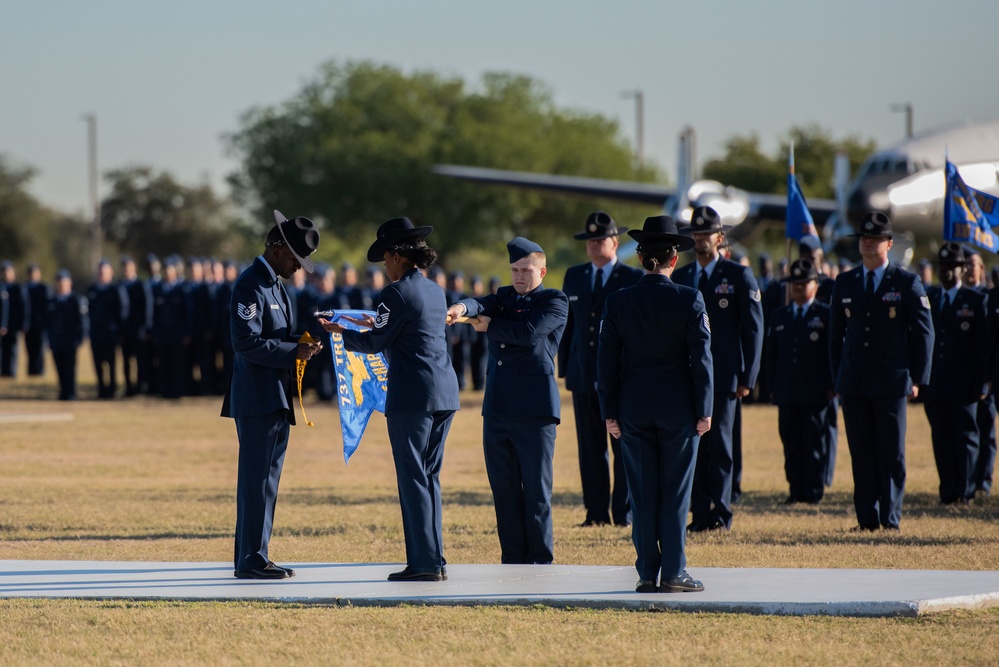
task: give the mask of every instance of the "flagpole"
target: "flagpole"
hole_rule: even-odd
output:
[[[792,247],[792,239],[786,235],[786,263],[789,272],[792,261],[791,257]],[[789,174],[793,177],[795,172],[794,165],[793,139],[790,144],[789,161]],[[790,301],[791,283],[786,281],[785,285],[783,305],[787,305]]]

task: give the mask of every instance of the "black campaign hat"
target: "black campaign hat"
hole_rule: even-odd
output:
[[[319,239],[319,232],[314,223],[308,218],[299,216],[290,220],[277,210],[273,210],[276,225],[285,244],[293,253],[303,269],[310,273],[314,271],[314,263],[307,257],[318,249]]]
[[[376,241],[372,243],[367,253],[367,260],[373,262],[381,261],[385,252],[393,245],[405,239],[417,236],[425,239],[433,230],[433,226],[416,226],[406,217],[396,217],[385,222],[378,228]]]
[[[692,249],[695,244],[693,239],[689,236],[679,233],[675,222],[672,217],[665,215],[647,217],[641,230],[632,230],[627,233],[640,244],[639,251],[642,251],[642,246],[654,241],[657,245],[675,245],[679,251]]]
[[[732,225],[723,224],[720,216],[714,208],[707,206],[701,206],[694,209],[691,213],[691,223],[683,228],[682,233],[686,234],[720,232],[726,232],[732,229]]]
[[[791,283],[806,282],[818,279],[818,272],[813,262],[807,259],[802,258],[794,261],[791,265],[788,275],[779,280],[783,283]]]
[[[851,236],[858,237],[886,238],[891,239],[893,235],[892,233],[891,222],[888,216],[882,212],[874,211],[865,214],[860,223],[859,231]]]
[[[588,216],[583,232],[575,234],[574,238],[578,240],[597,240],[619,235],[628,232],[628,227],[618,227],[612,217],[607,213],[603,211],[596,211]]]
[[[968,264],[968,258],[965,250],[960,244],[953,242],[948,242],[943,244],[938,253],[938,264],[943,265],[958,266]]]

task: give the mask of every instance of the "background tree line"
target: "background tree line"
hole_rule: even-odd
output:
[[[663,183],[667,174],[653,165],[637,166],[631,145],[616,122],[599,115],[555,106],[551,88],[528,76],[488,73],[476,85],[428,71],[406,72],[372,62],[340,63],[330,61],[292,97],[278,105],[249,109],[241,118],[237,129],[222,139],[241,167],[229,177],[232,199],[218,194],[207,184],[187,185],[147,164],[106,170],[101,220],[106,254],[210,255],[246,259],[259,252],[259,240],[272,222],[271,209],[314,218],[325,231],[319,253],[322,261],[363,263],[364,252],[379,223],[400,214],[438,229],[432,240],[447,267],[482,273],[499,272],[504,266],[504,243],[515,234],[530,235],[545,247],[554,266],[579,262],[579,247],[571,236],[595,207],[607,208],[622,224],[632,226],[654,211],[647,207],[571,199],[465,183],[430,173],[435,163],[454,163],[514,170]],[[725,155],[705,163],[703,176],[751,191],[781,193],[786,187],[787,145],[794,141],[797,175],[807,196],[832,197],[833,156],[841,149],[849,154],[854,172],[875,144],[853,136],[839,141],[819,126],[792,127],[773,155],[764,154],[757,135],[735,135],[727,142]],[[52,210],[27,193],[33,171],[0,155],[0,233],[4,239],[1,258],[39,263],[48,278],[61,265],[89,279],[87,220]]]

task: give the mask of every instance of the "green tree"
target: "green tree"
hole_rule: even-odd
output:
[[[726,144],[726,152],[723,158],[710,160],[704,166],[702,172],[704,178],[716,180],[726,185],[731,185],[752,192],[775,193],[786,187],[786,161],[782,166],[761,151],[758,135],[752,134],[748,136],[736,136],[729,139]]]
[[[26,190],[36,171],[30,167],[16,165],[8,158],[0,153],[0,236],[3,240],[0,259],[8,259],[17,263],[24,261],[34,261],[45,267],[50,267],[53,262],[49,256],[48,247],[52,234],[51,224],[53,215]]]
[[[123,251],[140,257],[151,251],[161,255],[174,254],[187,255],[240,256],[243,246],[239,233],[232,233],[237,224],[225,200],[216,196],[209,185],[185,186],[165,172],[157,172],[145,165],[108,171],[104,176],[111,192],[102,202],[101,223],[105,241]]]
[[[541,243],[567,237],[593,209],[595,204],[465,183],[432,174],[431,167],[437,163],[455,163],[517,170],[648,181],[657,178],[656,170],[635,168],[632,152],[615,123],[596,115],[558,110],[550,90],[530,77],[487,73],[478,87],[470,91],[461,80],[423,71],[407,75],[394,68],[365,62],[342,65],[329,61],[302,91],[279,106],[251,109],[241,118],[241,129],[227,137],[229,148],[243,166],[230,179],[238,200],[256,210],[259,219],[267,225],[271,208],[314,218],[339,237],[367,239],[378,224],[392,216],[407,215],[419,224],[432,224],[439,230],[433,245],[446,254],[474,245],[497,248],[514,234],[530,234]]]
[[[834,139],[830,132],[813,124],[805,126],[796,126],[791,128],[788,140],[782,140],[775,162],[783,161],[786,173],[787,158],[792,141],[794,146],[795,174],[806,196],[831,199],[835,197],[835,187],[834,164],[837,153],[844,152],[850,161],[850,173],[855,175],[863,161],[877,148],[873,139],[863,140],[855,135],[838,140]],[[780,192],[786,192],[786,183]]]
[[[836,153],[845,152],[850,160],[851,173],[855,173],[866,158],[877,147],[873,140],[863,140],[857,135],[835,140],[830,132],[815,124],[792,127],[773,156],[768,156],[761,150],[758,135],[734,136],[728,140],[724,157],[712,160],[705,164],[703,171],[705,177],[753,192],[768,193],[785,193],[789,151],[792,141],[794,146],[795,173],[806,197],[834,198],[834,164]]]

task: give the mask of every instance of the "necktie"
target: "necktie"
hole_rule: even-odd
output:
[[[602,294],[604,281],[603,280],[603,271],[602,267],[598,268],[595,274],[592,292],[595,301],[599,299],[597,298]]]
[[[951,298],[949,292],[945,292],[941,310],[942,313],[946,313],[946,312],[949,307],[951,303]]]
[[[874,271],[868,271],[867,273],[865,294],[868,307],[869,307],[873,304],[874,296]]]
[[[707,293],[707,287],[708,279],[706,271],[703,269],[701,269],[698,281],[697,288],[703,295]]]
[[[796,306],[795,313],[795,325],[800,324],[803,320],[804,308],[800,306]]]

